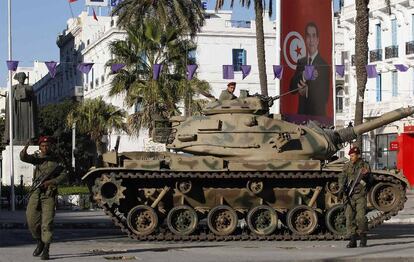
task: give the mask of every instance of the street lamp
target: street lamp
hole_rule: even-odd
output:
[[[12,72],[10,69],[9,72],[8,86],[9,94],[9,141],[10,173],[10,177],[11,181],[10,185],[11,203],[11,207],[12,211],[15,211],[15,203],[14,180],[14,176],[13,145],[13,126],[12,95]],[[11,0],[8,0],[8,60],[11,61],[12,59],[12,49],[11,26]]]

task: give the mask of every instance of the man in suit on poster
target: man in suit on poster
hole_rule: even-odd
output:
[[[299,114],[317,116],[326,116],[326,110],[329,94],[329,88],[330,84],[329,79],[330,70],[328,64],[323,59],[319,53],[319,31],[317,25],[311,21],[305,28],[305,41],[307,52],[306,56],[299,59],[297,63],[296,71],[290,82],[290,90],[299,89],[293,94],[298,94],[299,98],[298,109],[297,113]],[[311,80],[307,80],[305,77],[305,65],[310,65],[315,66]]]

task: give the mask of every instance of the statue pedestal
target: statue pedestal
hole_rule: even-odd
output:
[[[18,145],[14,145],[13,148],[14,172],[14,185],[20,185],[21,175],[23,179],[23,183],[25,186],[29,186],[32,184],[34,165],[20,161],[20,153],[24,146]],[[2,185],[11,185],[10,170],[10,147],[6,145],[6,149],[2,153],[2,175],[1,177]],[[40,148],[33,145],[28,148],[27,153],[31,154]]]

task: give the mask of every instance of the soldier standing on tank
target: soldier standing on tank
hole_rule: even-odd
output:
[[[229,82],[227,85],[227,89],[222,91],[219,98],[220,101],[227,100],[232,100],[237,98],[234,94],[234,93],[236,86],[236,82]]]
[[[30,141],[26,145],[20,153],[20,157],[21,161],[33,164],[35,167],[33,177],[33,179],[46,175],[53,174],[44,181],[42,185],[33,192],[30,196],[27,207],[26,212],[28,227],[33,237],[37,242],[37,246],[33,253],[33,256],[38,256],[41,254],[41,260],[49,260],[49,249],[53,233],[53,221],[55,214],[55,206],[57,194],[57,185],[59,184],[67,177],[63,167],[59,163],[55,156],[52,155],[50,148],[52,141],[51,137],[43,136],[38,141],[40,153],[28,154],[27,151]]]
[[[340,194],[340,198],[344,198],[344,190],[346,186],[351,186],[353,182],[361,171],[362,179],[355,187],[353,193],[347,201],[345,208],[346,225],[347,233],[350,237],[350,241],[347,246],[347,248],[355,248],[357,245],[357,237],[359,234],[360,240],[360,247],[367,247],[367,229],[368,231],[366,214],[367,204],[367,188],[371,180],[370,171],[370,167],[368,163],[364,161],[361,157],[360,149],[357,147],[352,147],[348,154],[350,157],[350,161],[344,166],[342,175],[339,178]]]

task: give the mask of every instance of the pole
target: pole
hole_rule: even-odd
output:
[[[74,171],[75,169],[75,154],[74,154],[76,146],[76,122],[74,122],[72,126],[72,165]]]
[[[11,191],[10,189],[11,199],[11,210],[15,212],[15,203],[14,180],[14,176],[13,145],[13,118],[12,95],[12,72],[10,69],[9,72],[8,86],[9,94],[9,122],[9,146],[10,176],[11,181],[10,183]],[[8,60],[11,61],[12,59],[12,42],[11,33],[12,35],[11,28],[11,0],[8,0]]]

